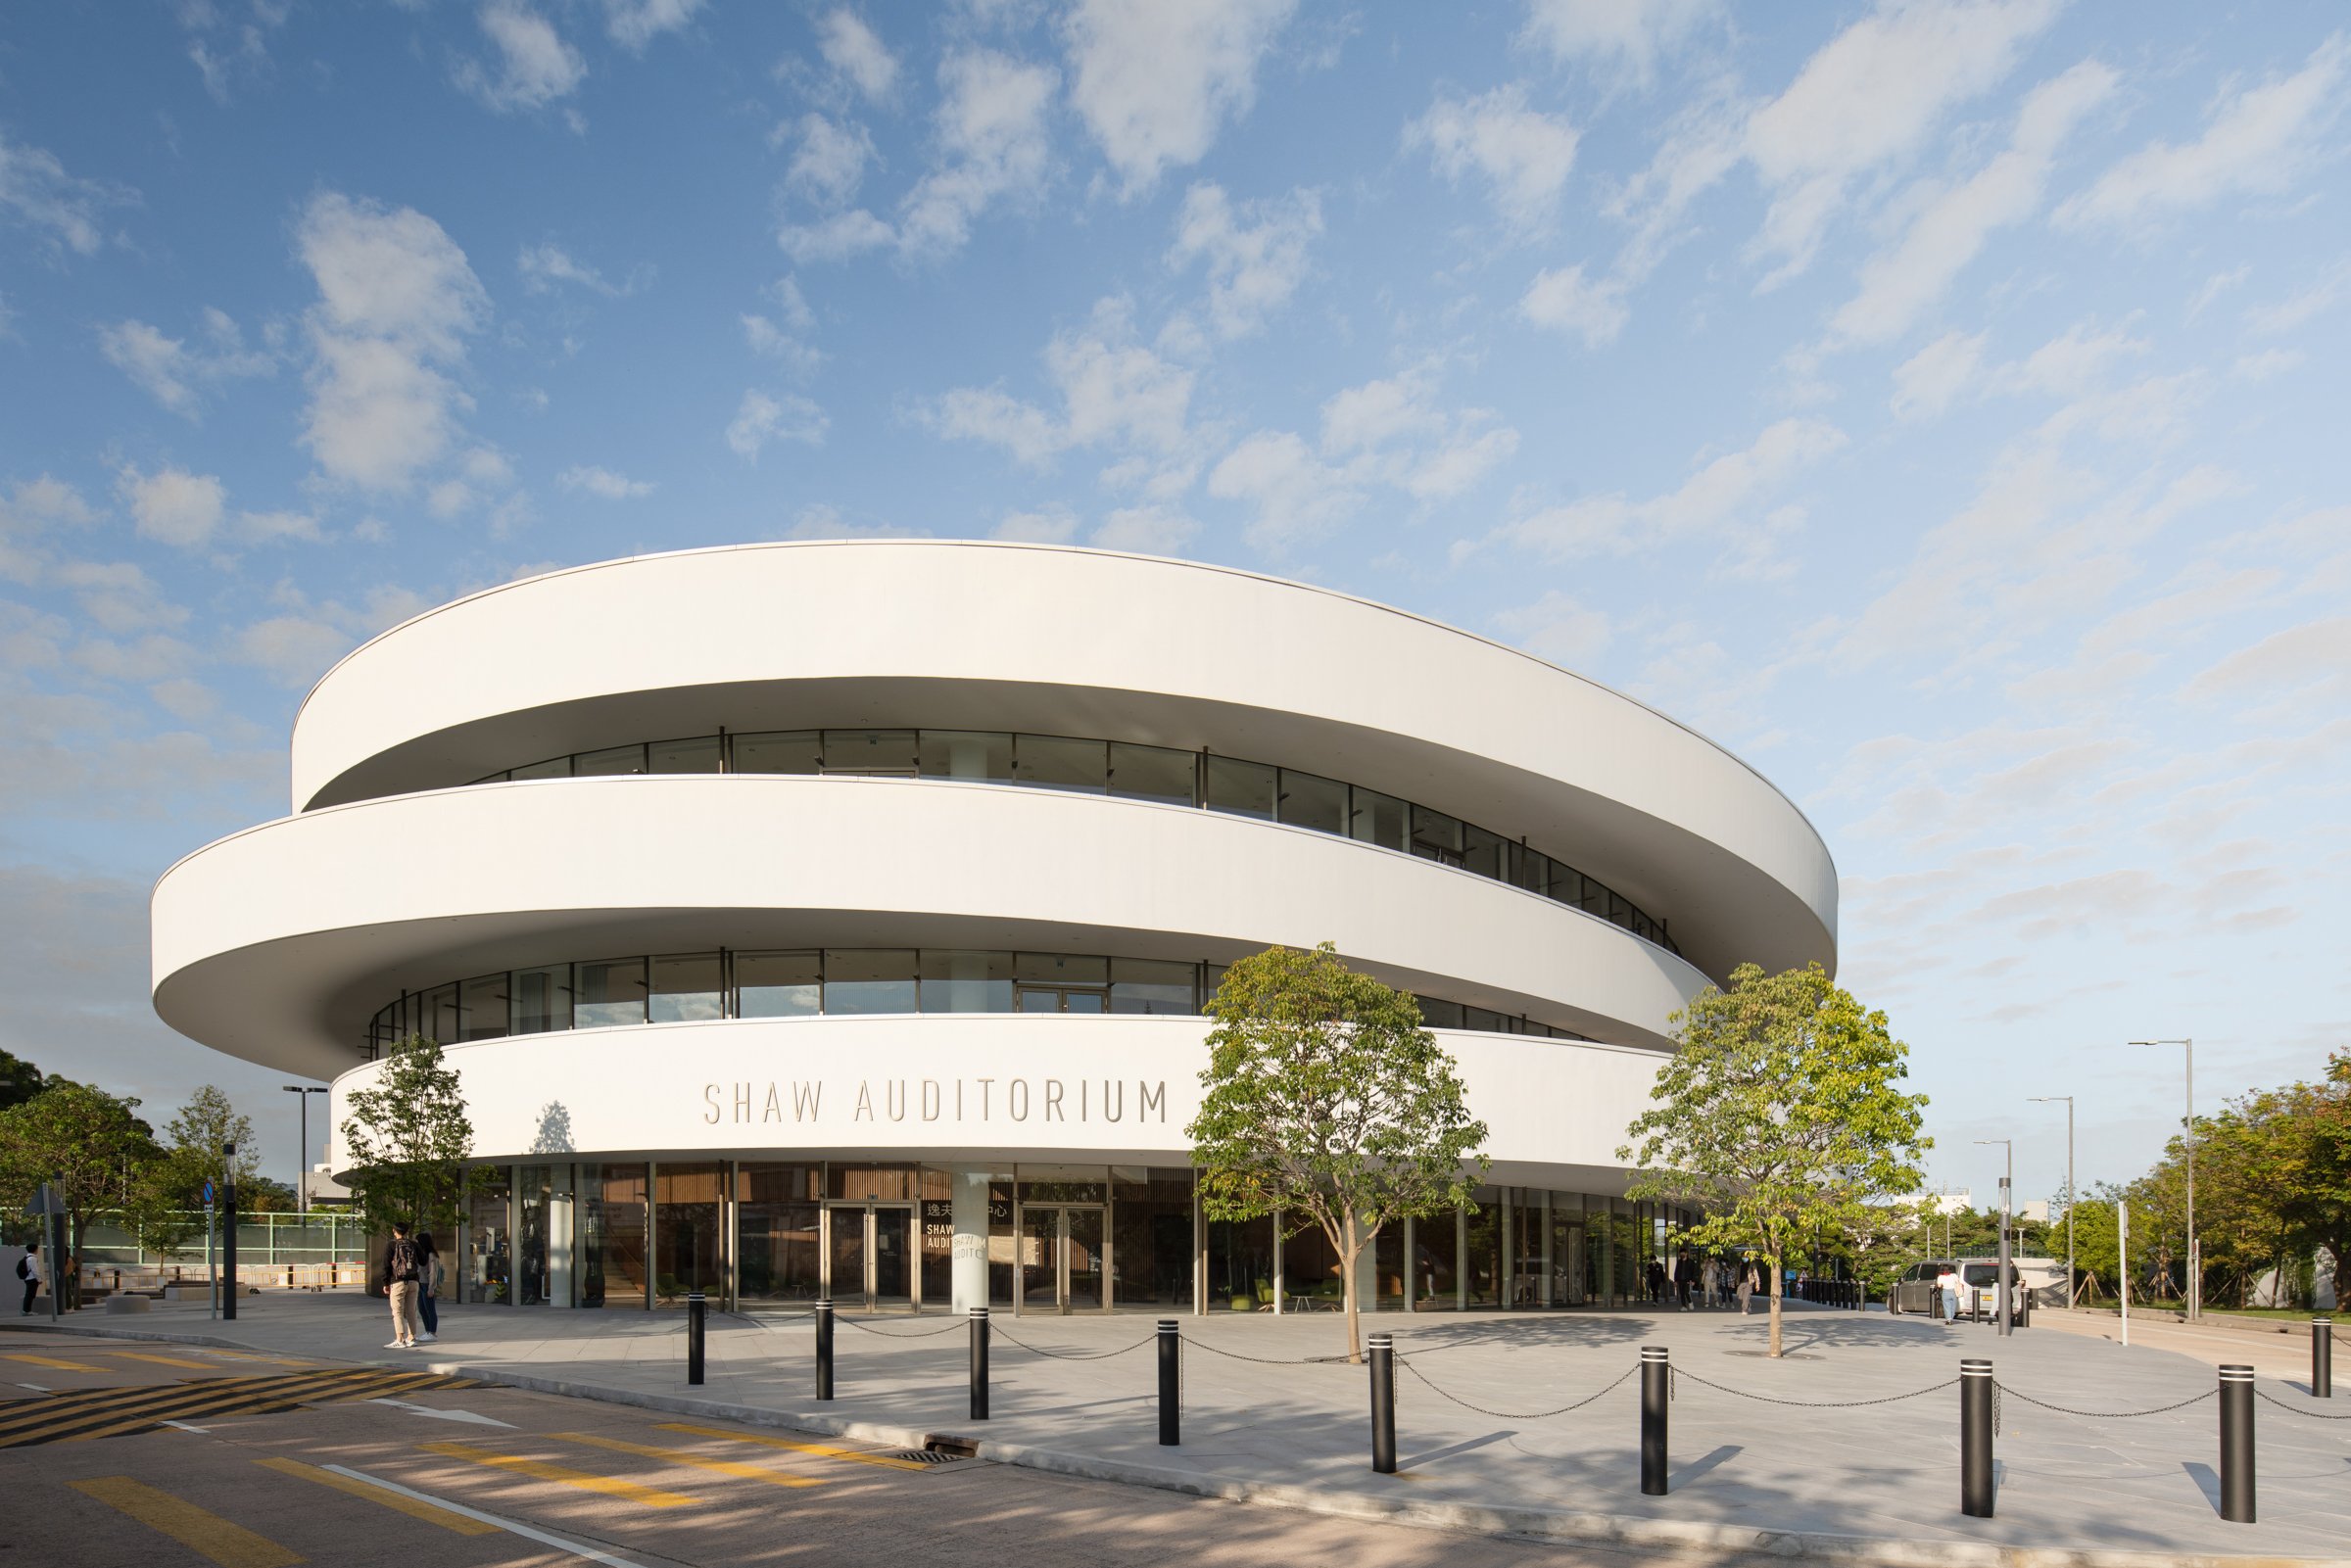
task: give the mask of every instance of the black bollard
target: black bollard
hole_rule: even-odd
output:
[[[989,1420],[988,1360],[989,1339],[988,1308],[970,1307],[970,1415],[973,1420]]]
[[[235,1143],[222,1145],[223,1179],[220,1186],[221,1264],[221,1319],[232,1322],[237,1316],[237,1194],[234,1176]],[[57,1295],[57,1276],[52,1274],[52,1299]],[[62,1256],[53,1252],[53,1258]]]
[[[2328,1318],[2320,1317],[2312,1319],[2312,1395],[2317,1398],[2331,1398],[2331,1324]]]
[[[2256,1521],[2255,1494],[2254,1369],[2248,1365],[2223,1365],[2219,1368],[2221,1513],[2226,1521],[2251,1524]]]
[[[1395,1439],[1395,1391],[1392,1334],[1373,1334],[1368,1341],[1372,1437],[1372,1468],[1375,1473],[1392,1474],[1397,1470]]]
[[[692,1292],[688,1298],[687,1382],[691,1386],[703,1386],[705,1361],[706,1298],[702,1292]]]
[[[820,1299],[814,1304],[815,1321],[816,1387],[815,1398],[821,1402],[830,1402],[834,1397],[835,1307],[831,1299]]]
[[[1180,1446],[1179,1379],[1180,1326],[1178,1320],[1158,1320],[1159,1446]]]
[[[1966,1516],[1991,1518],[1994,1515],[1994,1485],[1992,1412],[1994,1395],[1993,1366],[1990,1359],[1963,1358],[1960,1376],[1962,1483],[1962,1511]]]
[[[1644,1347],[1640,1352],[1641,1389],[1640,1447],[1641,1492],[1647,1496],[1665,1496],[1668,1490],[1668,1416],[1670,1394],[1669,1351],[1662,1347]]]

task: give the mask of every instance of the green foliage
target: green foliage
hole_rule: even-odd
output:
[[[1781,1354],[1781,1268],[1821,1237],[1856,1235],[1874,1227],[1873,1205],[1914,1192],[1921,1179],[1923,1095],[1903,1094],[1907,1048],[1890,1035],[1884,1013],[1866,1012],[1817,965],[1771,975],[1750,963],[1734,972],[1728,991],[1708,986],[1676,1019],[1679,1052],[1658,1070],[1649,1109],[1632,1123],[1618,1157],[1641,1167],[1627,1196],[1701,1206],[1706,1217],[1685,1234],[1701,1248],[1751,1248],[1765,1259],[1770,1277],[1770,1354]]]
[[[29,1202],[43,1181],[55,1182],[67,1210],[70,1253],[77,1255],[92,1212],[116,1209],[155,1246],[170,1247],[186,1228],[184,1220],[171,1214],[168,1158],[147,1123],[135,1114],[140,1101],[62,1079],[48,1079],[39,1094],[0,1112],[0,1185],[10,1194],[12,1209]]]
[[[172,1201],[182,1209],[201,1209],[203,1183],[209,1179],[218,1182],[234,1173],[240,1210],[256,1211],[261,1156],[250,1117],[235,1111],[225,1092],[210,1084],[200,1086],[164,1128],[162,1140],[169,1161],[165,1177]],[[233,1143],[237,1148],[232,1170],[224,1167],[223,1147]]]
[[[45,1085],[44,1075],[33,1064],[17,1058],[4,1050],[0,1050],[0,1111],[24,1103],[40,1093]]]
[[[350,1183],[354,1208],[372,1232],[387,1232],[396,1219],[429,1231],[453,1229],[473,1137],[457,1072],[447,1066],[440,1045],[417,1034],[395,1047],[371,1088],[354,1091],[347,1099],[352,1113],[340,1127],[345,1154],[354,1170]]]
[[[1451,1212],[1468,1201],[1486,1164],[1477,1151],[1488,1129],[1470,1116],[1453,1061],[1424,1026],[1415,997],[1350,970],[1325,942],[1310,952],[1276,946],[1232,964],[1207,1010],[1216,1021],[1201,1111],[1189,1127],[1206,1213],[1214,1220],[1248,1220],[1279,1211],[1289,1231],[1319,1224],[1340,1259],[1350,1358],[1360,1358],[1357,1259],[1389,1221]]]

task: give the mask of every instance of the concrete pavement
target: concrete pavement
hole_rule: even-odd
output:
[[[1712,1312],[1381,1316],[1367,1327],[1394,1332],[1407,1361],[1399,1401],[1400,1476],[1370,1473],[1363,1369],[1323,1359],[1344,1348],[1336,1316],[1183,1318],[1185,1445],[1156,1446],[1150,1317],[998,1318],[992,1422],[967,1420],[964,1327],[940,1317],[841,1320],[838,1400],[814,1401],[807,1318],[712,1316],[707,1386],[685,1386],[681,1316],[445,1307],[442,1342],[416,1354],[383,1352],[381,1302],[332,1296],[250,1301],[236,1326],[205,1324],[202,1309],[162,1308],[122,1327],[130,1333],[214,1336],[284,1354],[412,1364],[640,1405],[917,1446],[932,1435],[978,1440],[983,1454],[1041,1469],[1301,1508],[1568,1540],[1936,1564],[2125,1560],[2138,1554],[2335,1558],[2351,1525],[2351,1399],[2319,1402],[2289,1382],[2265,1377],[2259,1409],[2261,1524],[2232,1526],[2217,1518],[2217,1419],[2211,1367],[2171,1352],[2041,1327],[2002,1341],[1989,1327],[1792,1307],[1785,1361],[1762,1356],[1763,1319]],[[1991,1355],[2005,1388],[1998,1517],[1972,1521],[1958,1504],[1956,1376],[1961,1355]],[[1665,1344],[1683,1373],[1673,1414],[1674,1491],[1662,1499],[1638,1494],[1634,1385],[1618,1382],[1642,1344]],[[2165,1414],[2113,1419],[2038,1408],[2029,1399],[2087,1412],[2140,1410],[2185,1399],[2198,1402]]]

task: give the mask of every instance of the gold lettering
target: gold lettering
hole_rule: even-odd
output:
[[[926,1078],[921,1082],[921,1117],[924,1121],[934,1121],[939,1118],[940,1109],[940,1099],[939,1086],[936,1080]]]
[[[1029,1111],[1029,1085],[1025,1078],[1009,1079],[1007,1095],[1008,1101],[1008,1112],[1015,1120],[1025,1121]]]
[[[886,1084],[886,1106],[888,1117],[893,1122],[905,1120],[907,1108],[906,1081],[902,1080],[888,1080]]]
[[[734,1085],[733,1103],[734,1107],[734,1121],[744,1122],[751,1120],[750,1111],[752,1096],[752,1085],[748,1082],[739,1082]]]
[[[763,1121],[779,1121],[783,1119],[781,1104],[777,1085],[772,1081],[768,1084],[762,1118]]]
[[[852,1116],[852,1120],[875,1120],[869,1085],[865,1080],[860,1080],[857,1103]]]
[[[1059,1120],[1066,1119],[1062,1113],[1064,1086],[1058,1078],[1048,1078],[1045,1082],[1043,1111],[1045,1120]]]
[[[982,1086],[982,1120],[991,1119],[990,1094],[989,1089],[995,1080],[991,1077],[984,1077],[973,1080]]]
[[[720,1086],[714,1083],[705,1085],[705,1098],[708,1108],[704,1117],[705,1122],[714,1124],[721,1119],[720,1095]]]
[[[1156,1086],[1138,1081],[1138,1122],[1147,1119],[1151,1111],[1156,1108],[1162,1124],[1166,1121],[1165,1096],[1166,1092],[1165,1080],[1161,1080]]]
[[[822,1083],[799,1080],[794,1083],[793,1118],[795,1122],[803,1120],[815,1121],[819,1118]]]
[[[1114,1123],[1123,1119],[1124,1096],[1124,1080],[1105,1080],[1105,1117]],[[1114,1104],[1113,1095],[1115,1090],[1117,1098]]]

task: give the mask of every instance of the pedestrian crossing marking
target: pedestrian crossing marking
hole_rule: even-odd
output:
[[[692,1506],[696,1499],[683,1495],[644,1486],[635,1482],[579,1471],[534,1459],[502,1453],[462,1443],[427,1443],[419,1446],[422,1450],[471,1463],[507,1469],[542,1480],[623,1497],[648,1507],[665,1508]]]
[[[77,1491],[195,1551],[221,1568],[290,1568],[307,1560],[273,1542],[174,1496],[123,1475],[80,1480],[69,1483]]]
[[[889,1454],[844,1449],[829,1445],[793,1441],[762,1434],[741,1433],[682,1423],[658,1423],[660,1430],[702,1436],[902,1470],[930,1472],[936,1466],[898,1458]]]
[[[404,1372],[361,1368],[187,1380],[165,1384],[57,1391],[39,1399],[0,1404],[0,1449],[58,1442],[85,1441],[151,1431],[165,1422],[286,1412],[310,1403],[357,1401],[426,1390],[473,1388],[472,1380],[427,1372]]]
[[[461,1535],[474,1536],[500,1533],[497,1527],[433,1504],[376,1486],[364,1484],[322,1468],[288,1458],[272,1457],[256,1460],[260,1466],[334,1489],[397,1510]]]
[[[634,1443],[584,1433],[549,1433],[552,1439],[656,1459],[668,1463],[788,1488],[802,1488],[823,1485],[820,1479],[792,1475],[756,1465],[698,1456],[681,1449]]]
[[[33,1354],[8,1353],[7,1358],[14,1360],[55,1369],[90,1373],[100,1372],[101,1368],[85,1364]]]

